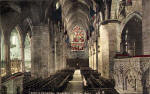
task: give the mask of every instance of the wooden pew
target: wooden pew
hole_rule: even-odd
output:
[[[87,86],[85,86],[86,88],[85,87],[85,92],[95,93],[99,92],[103,93],[102,92],[105,94],[118,94],[118,92],[114,89],[115,85],[115,81],[112,79],[106,79],[100,76],[102,75],[96,71],[91,69],[92,68],[81,68],[81,73],[83,77],[87,82]]]
[[[23,86],[25,86],[24,89],[25,89],[24,91],[28,92],[32,92],[30,91],[35,92],[56,92],[60,91],[59,92],[63,91],[63,90],[66,86],[69,80],[71,80],[73,77],[74,69],[65,69],[63,70],[58,71],[53,75],[52,75],[49,77],[45,79],[41,79],[37,81],[37,79],[35,79],[32,81],[30,81]],[[26,94],[28,94],[27,92]]]

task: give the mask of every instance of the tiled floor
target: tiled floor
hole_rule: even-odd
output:
[[[83,92],[83,84],[81,75],[80,70],[76,70],[73,76],[73,79],[70,81],[69,82],[67,87],[65,91],[66,92],[74,93],[78,94]]]

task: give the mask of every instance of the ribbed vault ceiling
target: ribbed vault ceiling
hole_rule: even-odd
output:
[[[73,28],[78,25],[79,26],[87,32],[89,31],[90,19],[89,21],[90,11],[90,7],[93,7],[93,3],[92,0],[60,0],[59,2],[61,6],[62,10],[62,18],[64,22],[63,22],[65,25],[66,30],[67,30],[69,35],[70,35]]]
[[[21,1],[12,2],[8,0],[9,1],[4,2],[0,2],[0,14],[5,16],[7,16],[3,14],[7,14],[10,15],[10,12],[13,12],[21,16],[22,18],[22,15],[25,15],[24,19],[25,18],[30,17],[33,22],[33,23],[42,22],[43,18],[46,22],[46,19],[50,17],[51,15],[52,19],[54,19],[56,15],[55,15],[56,13],[51,11],[57,11],[56,7],[55,9],[54,7],[59,3],[61,10],[61,17],[63,17],[59,19],[61,19],[63,24],[65,27],[65,28],[69,35],[70,33],[74,27],[75,26],[77,25],[84,29],[87,33],[89,31],[90,19],[89,21],[90,13],[90,9],[93,8],[94,3],[96,3],[95,0],[43,0],[39,1],[35,0],[29,0],[21,2]],[[7,22],[9,21],[4,21]],[[12,23],[14,23],[13,21]],[[36,14],[38,15],[35,15]],[[13,17],[12,18],[13,20]],[[40,21],[37,21],[38,20]]]

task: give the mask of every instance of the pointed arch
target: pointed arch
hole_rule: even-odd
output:
[[[120,44],[121,52],[125,54],[127,54],[131,56],[135,56],[144,54],[143,53],[142,40],[142,15],[141,17],[140,13],[136,12],[132,12],[134,13],[129,14],[126,19],[123,20],[121,24],[120,33],[121,42]]]
[[[28,72],[31,70],[31,43],[29,33],[26,33],[24,45],[25,46],[24,49],[24,61],[25,67],[25,71]]]
[[[141,16],[140,12],[135,11],[135,12],[129,14],[126,18],[127,19],[124,19],[121,23],[120,28],[121,26],[120,31],[122,32],[126,25],[132,18],[136,17],[141,20],[142,20],[142,14]]]
[[[22,63],[21,50],[22,38],[21,31],[18,31],[16,27],[9,33],[11,33],[10,36],[10,60],[11,64],[10,62],[11,66],[11,71],[12,73],[21,72],[22,70],[22,65],[21,67]]]

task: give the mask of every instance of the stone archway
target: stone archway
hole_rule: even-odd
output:
[[[126,19],[122,21],[121,28],[121,41],[120,48],[122,53],[125,53],[130,55],[131,56],[142,55],[142,19],[141,15],[136,12],[135,12],[131,14],[126,18]]]
[[[21,37],[19,33],[16,28],[14,29],[13,29],[10,35],[10,60],[11,64],[10,62],[11,66],[11,73],[13,73],[20,72],[22,68],[20,67],[22,67],[21,64],[22,63],[21,58]]]

